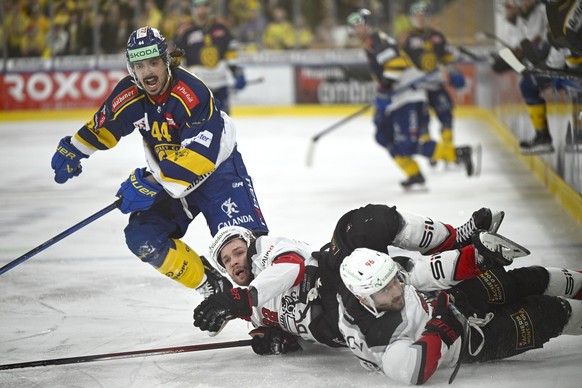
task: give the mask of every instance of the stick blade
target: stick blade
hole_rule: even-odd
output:
[[[315,149],[315,144],[316,144],[315,140],[311,139],[310,144],[309,144],[306,156],[306,163],[307,167],[312,167],[313,165],[313,161]]]
[[[512,68],[517,72],[519,73],[523,73],[526,69],[525,65],[517,58],[511,49],[507,48],[504,48],[499,51],[499,56]]]

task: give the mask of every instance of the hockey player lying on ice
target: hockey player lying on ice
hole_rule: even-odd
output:
[[[349,212],[338,221],[331,243],[310,255],[307,245],[289,239],[263,236],[256,238],[247,230],[239,228],[224,229],[216,237],[211,247],[211,256],[225,269],[236,284],[247,288],[234,288],[229,292],[212,295],[194,310],[194,324],[203,330],[218,331],[227,320],[238,317],[250,320],[257,329],[253,330],[253,350],[259,354],[278,354],[301,349],[296,339],[300,338],[336,347],[348,345],[367,368],[381,371],[396,381],[417,384],[425,383],[439,366],[453,366],[461,356],[464,362],[480,362],[512,356],[541,346],[551,338],[561,334],[582,334],[582,312],[582,294],[582,274],[574,271],[536,266],[505,271],[502,265],[509,265],[513,258],[528,254],[527,250],[495,233],[504,215],[485,208],[475,212],[469,222],[458,228],[382,205],[369,205]],[[449,294],[454,296],[456,305],[472,326],[469,344],[463,352],[461,335],[463,327],[449,309]],[[390,258],[387,254],[388,244],[432,256],[421,256],[414,264],[402,258]],[[342,315],[336,314],[339,298]],[[432,231],[432,240],[426,239],[427,231]]]
[[[504,268],[493,269],[439,293],[426,292],[386,254],[360,247],[342,262],[340,273],[345,286],[340,291],[341,298],[339,327],[347,341],[350,349],[367,369],[382,372],[395,381],[413,384],[424,384],[441,367],[453,366],[460,359],[464,363],[482,362],[509,357],[543,346],[548,340],[561,334],[582,335],[582,274],[570,270],[534,266],[514,269],[506,272]],[[463,314],[459,320],[455,315],[451,303]],[[464,324],[469,324],[468,334],[463,335]]]
[[[197,307],[194,313],[194,324],[203,330],[216,331],[229,319],[236,317],[246,318],[261,329],[253,333],[257,353],[270,353],[271,341],[286,341],[282,349],[274,349],[275,353],[287,350],[285,345],[292,344],[296,347],[295,336],[333,346],[346,346],[337,328],[338,315],[336,294],[341,280],[339,276],[339,264],[355,247],[368,247],[386,252],[389,245],[428,255],[445,251],[445,253],[420,258],[409,275],[423,285],[435,284],[437,288],[448,288],[463,279],[471,278],[492,267],[506,265],[511,262],[488,252],[476,252],[470,244],[472,235],[478,228],[496,232],[503,217],[503,212],[492,212],[485,208],[475,212],[467,223],[458,228],[424,217],[399,211],[384,205],[369,205],[345,214],[339,221],[333,238],[342,242],[342,249],[332,242],[316,253],[304,243],[285,238],[266,236],[257,237],[247,229],[236,227],[225,227],[218,232],[210,248],[210,259],[239,286],[249,288],[234,288],[228,292],[211,295]],[[225,281],[216,270],[213,279]]]

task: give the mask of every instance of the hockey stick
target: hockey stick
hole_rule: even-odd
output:
[[[14,260],[0,268],[0,275],[22,263],[42,251],[68,236],[92,222],[117,208],[121,202],[121,199],[118,200],[92,215],[54,237]]]
[[[470,326],[468,321],[464,315],[452,304],[449,304],[449,308],[457,320],[462,324],[463,328],[463,333],[461,339],[462,342],[458,360],[450,377],[448,383],[452,384],[460,368],[461,363],[461,359],[468,351],[470,336]]]
[[[575,72],[566,70],[537,68],[535,67],[527,66],[518,59],[513,52],[513,51],[507,48],[502,48],[499,52],[500,57],[515,71],[521,74],[529,74],[533,75],[566,80],[573,80],[582,81],[582,73]]]
[[[463,46],[457,46],[458,51],[471,59],[476,62],[486,62],[491,63],[491,60],[487,57],[477,54]]]
[[[312,166],[315,147],[316,142],[323,136],[332,131],[340,127],[354,118],[359,116],[365,112],[373,106],[369,103],[350,115],[335,123],[312,137],[308,150],[306,158],[306,165],[310,167]]]
[[[121,352],[63,358],[49,359],[27,362],[0,365],[0,370],[5,370],[26,368],[42,366],[46,366],[84,363],[96,361],[104,361],[140,357],[144,357],[169,354],[180,353],[237,347],[247,346],[251,345],[252,340],[239,340],[234,341],[172,347]]]
[[[308,149],[306,159],[306,164],[309,168],[312,166],[315,147],[315,143],[322,137],[345,124],[354,118],[362,114],[372,107],[373,103],[369,103],[350,115],[337,122],[316,134],[312,137]],[[441,71],[436,70],[423,75],[395,89],[391,92],[387,94],[387,98],[391,98],[409,89],[417,86],[423,82],[425,82]]]
[[[507,42],[500,38],[496,35],[490,32],[484,31],[480,31],[475,34],[475,36],[476,40],[481,41],[486,39],[484,38],[488,38],[498,42],[499,43],[507,48],[511,48],[511,47],[508,42]]]

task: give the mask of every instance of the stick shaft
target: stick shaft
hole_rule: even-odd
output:
[[[120,200],[118,200],[83,220],[66,230],[21,256],[17,258],[0,268],[0,275],[22,263],[42,251],[87,225],[118,207]]]
[[[251,340],[234,341],[182,346],[121,352],[63,358],[48,359],[35,361],[0,365],[0,370],[19,369],[41,366],[62,365],[67,364],[84,363],[96,361],[102,361],[140,357],[152,356],[179,353],[184,353],[197,351],[218,349],[247,346],[251,346]]]

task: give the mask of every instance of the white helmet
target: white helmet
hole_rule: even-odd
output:
[[[229,242],[235,239],[239,238],[245,241],[248,247],[256,238],[252,231],[243,227],[237,226],[228,226],[219,230],[216,234],[209,248],[209,254],[211,259],[215,265],[214,266],[224,273],[224,265],[220,257],[220,253],[223,247]]]
[[[399,266],[387,254],[366,248],[357,248],[348,256],[343,261],[340,268],[340,275],[347,288],[359,299],[363,299],[370,305],[361,304],[377,317],[383,314],[377,311],[371,295],[383,289],[399,273]]]

